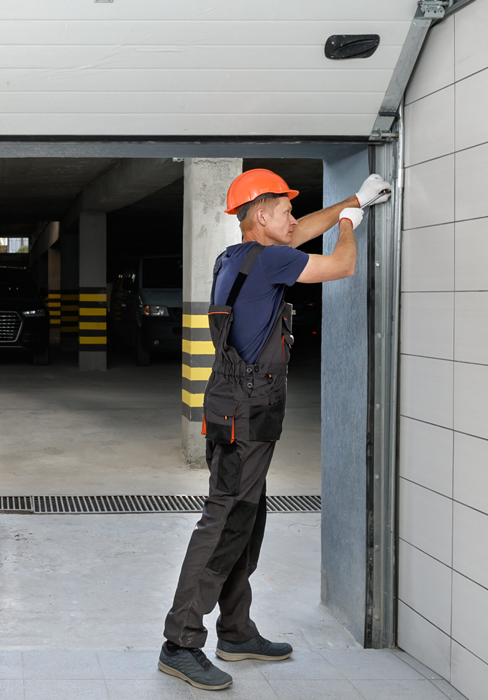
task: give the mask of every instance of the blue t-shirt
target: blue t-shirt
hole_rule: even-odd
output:
[[[253,364],[258,358],[272,329],[283,295],[285,286],[292,286],[300,275],[308,262],[309,258],[308,254],[286,246],[271,245],[266,247],[259,256],[241,290],[233,309],[234,318],[228,342],[247,364]],[[238,271],[250,249],[257,243],[253,241],[228,247],[222,258],[222,266],[218,275],[215,292],[215,305],[225,305]]]

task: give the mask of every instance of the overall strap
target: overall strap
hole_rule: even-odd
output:
[[[238,274],[227,299],[226,305],[232,307],[234,304],[248,276],[262,251],[264,250],[265,246],[260,244],[252,246],[239,270]]]

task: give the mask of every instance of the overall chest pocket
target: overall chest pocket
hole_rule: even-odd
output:
[[[249,408],[249,440],[262,442],[279,440],[281,435],[284,415],[284,403],[282,399],[277,401],[263,405],[251,405]]]
[[[204,409],[202,434],[206,435],[207,439],[219,443],[230,444],[234,442],[235,436],[235,413],[237,405],[237,401],[230,399],[226,399],[210,395],[205,398]]]

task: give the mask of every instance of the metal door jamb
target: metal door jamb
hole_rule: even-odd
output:
[[[396,643],[396,509],[398,393],[400,286],[400,256],[403,190],[403,139],[402,108],[395,127],[400,138],[394,141],[374,146],[374,170],[392,184],[392,205],[373,208],[374,253],[372,277],[371,310],[375,317],[370,325],[370,342],[372,382],[369,394],[370,414],[370,436],[368,448],[368,505],[367,554],[368,568],[365,646],[373,648],[392,648]]]

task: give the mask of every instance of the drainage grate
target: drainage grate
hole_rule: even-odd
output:
[[[144,495],[92,496],[32,496],[26,497],[0,496],[0,512],[7,513],[60,514],[111,514],[134,513],[196,513],[202,511],[205,497],[201,496],[178,495],[172,496]],[[268,496],[267,501],[268,513],[296,513],[319,512],[321,508],[321,496]]]

